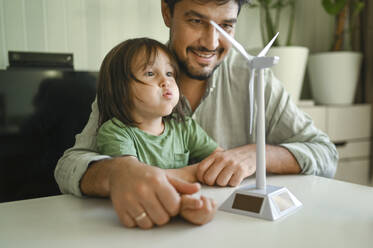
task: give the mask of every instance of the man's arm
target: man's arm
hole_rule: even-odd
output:
[[[156,167],[146,165],[138,161],[136,157],[126,156],[99,161],[92,164],[83,177],[81,184],[81,189],[84,194],[106,197],[110,197],[114,208],[122,224],[128,227],[133,227],[138,226],[145,229],[151,228],[154,224],[159,225],[165,225],[170,219],[170,217],[178,214],[181,200],[179,193],[188,194],[193,194],[199,190],[199,185],[187,183],[178,179],[167,175],[164,170]],[[145,212],[146,216],[140,220],[135,219]]]
[[[54,173],[56,181],[57,182],[62,193],[66,193],[73,194],[77,196],[82,196],[82,193],[80,189],[80,181],[89,166],[92,162],[110,158],[111,157],[101,155],[97,152],[96,143],[96,133],[98,122],[98,109],[96,99],[92,104],[92,110],[88,122],[81,133],[77,135],[75,143],[73,147],[65,151],[65,152],[58,162]]]
[[[267,171],[271,173],[287,174],[290,173],[297,173],[318,175],[328,177],[333,177],[336,171],[338,156],[335,146],[326,135],[315,127],[310,117],[298,109],[280,83],[273,75],[270,71],[266,71],[267,81],[265,93],[266,105],[266,138],[267,144],[272,144],[266,146]],[[246,177],[255,173],[255,160],[256,162],[255,144],[251,144],[244,146],[235,148],[209,157],[202,162],[198,168],[197,176],[200,181],[210,184],[227,185],[237,185]]]
[[[167,223],[170,218],[178,213],[180,205],[180,197],[178,192],[189,194],[196,193],[199,189],[199,185],[187,183],[173,177],[167,176],[165,172],[158,168],[142,164],[135,158],[130,156],[113,158],[101,155],[96,152],[96,138],[98,118],[98,111],[96,101],[92,105],[92,112],[88,122],[82,133],[76,136],[76,142],[73,148],[66,151],[59,161],[55,171],[55,178],[62,192],[73,194],[80,196],[84,194],[93,196],[110,197],[119,218],[123,224],[129,227],[138,226],[142,228],[151,228],[154,224],[161,225]],[[147,214],[145,218],[135,222],[136,217],[144,212]]]
[[[266,97],[268,106],[266,110],[266,133],[267,143],[283,147],[290,152],[299,164],[302,174],[315,175],[332,178],[335,174],[337,168],[338,158],[338,153],[334,144],[330,141],[329,137],[315,126],[311,118],[297,107],[283,87],[280,81],[276,79],[271,71],[267,71]]]
[[[240,184],[243,179],[255,173],[256,169],[256,144],[251,144],[224,151],[216,152],[199,164],[197,175],[198,180],[209,185],[213,185],[216,184],[220,186],[236,186]],[[286,149],[280,146],[266,145],[266,169],[268,173],[287,174],[298,174],[301,170],[297,161],[293,155]]]

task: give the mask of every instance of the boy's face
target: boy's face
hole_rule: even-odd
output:
[[[170,44],[176,55],[182,72],[192,79],[205,80],[211,75],[214,70],[222,61],[232,46],[208,21],[213,20],[233,36],[234,34],[238,11],[238,4],[232,0],[223,5],[218,5],[213,1],[203,4],[197,1],[189,0],[182,0],[175,5],[172,16],[167,5],[162,0],[162,11],[165,23],[170,29]]]
[[[133,94],[133,103],[134,107],[131,114],[135,121],[140,122],[169,115],[178,102],[179,98],[179,91],[175,79],[173,66],[172,68],[168,55],[160,49],[158,49],[158,54],[150,64],[144,64],[145,53],[144,50],[139,52],[134,58],[132,62],[132,72],[137,79],[142,82],[131,81],[130,83]]]

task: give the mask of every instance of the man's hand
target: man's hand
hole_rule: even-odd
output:
[[[133,227],[138,226],[144,229],[150,228],[154,225],[165,225],[171,218],[179,213],[181,200],[179,193],[186,194],[192,194],[199,191],[200,187],[199,183],[188,183],[166,175],[165,171],[156,167],[146,165],[138,161],[136,157],[124,157],[96,162],[91,167],[83,178],[81,185],[82,191],[87,194],[94,195],[110,196],[114,208],[122,224],[128,227]],[[90,185],[89,180],[94,180],[93,184],[101,181],[101,186],[95,189],[94,185]]]
[[[197,179],[201,182],[211,185],[216,184],[222,186],[236,186],[240,184],[243,179],[255,173],[256,169],[256,144],[251,144],[224,151],[220,150],[222,149],[216,151],[204,160],[199,163],[197,170]],[[266,171],[270,173],[283,174],[297,174],[301,172],[300,166],[294,156],[284,147],[271,145],[266,145]]]
[[[240,184],[243,179],[255,173],[256,167],[256,154],[255,145],[248,145],[224,151],[220,150],[216,151],[208,157],[199,163],[197,171],[197,177],[200,182],[210,185],[216,184],[220,186],[236,186]]]
[[[186,220],[192,223],[197,225],[201,225],[206,223],[210,221],[213,217],[217,209],[217,205],[213,199],[202,196],[198,199],[190,195],[181,195],[181,204],[180,215]]]

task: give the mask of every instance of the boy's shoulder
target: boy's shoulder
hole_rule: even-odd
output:
[[[167,120],[171,125],[177,127],[175,126],[180,126],[180,127],[184,126],[188,126],[193,124],[197,122],[196,121],[190,117],[188,116],[184,116],[184,120],[180,120],[175,118],[170,118],[172,119]]]
[[[114,117],[115,118],[110,119],[105,122],[99,127],[98,132],[113,130],[125,130],[131,128],[131,127],[121,122],[121,121]]]
[[[101,125],[101,127],[113,126],[114,125],[122,127],[126,127],[126,125],[121,122],[121,121],[114,117],[114,118],[108,120]]]

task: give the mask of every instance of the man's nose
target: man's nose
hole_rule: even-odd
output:
[[[205,32],[202,33],[202,36],[200,40],[201,46],[202,46],[209,50],[214,50],[218,48],[219,44],[219,34],[217,30],[211,25],[207,25]]]

